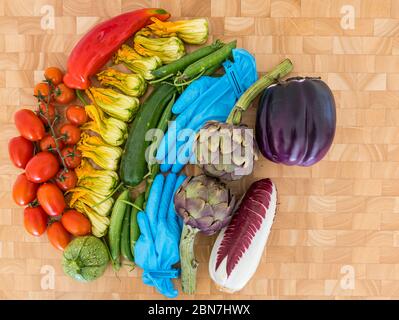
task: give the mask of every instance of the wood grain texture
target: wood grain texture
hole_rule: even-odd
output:
[[[0,299],[163,299],[154,289],[143,284],[140,270],[129,271],[129,267],[122,268],[117,279],[110,268],[100,280],[87,284],[78,283],[64,276],[60,264],[61,254],[53,249],[45,236],[37,240],[24,232],[22,210],[13,203],[10,190],[19,171],[10,164],[6,150],[8,140],[17,134],[12,122],[13,113],[20,107],[33,107],[32,87],[41,79],[44,67],[54,65],[64,68],[68,54],[81,36],[96,23],[119,13],[150,6],[160,6],[170,11],[175,17],[207,16],[210,23],[212,38],[237,39],[239,44],[256,56],[258,72],[263,73],[287,56],[295,65],[294,75],[320,76],[332,88],[337,104],[338,123],[334,144],[323,161],[310,168],[288,167],[274,164],[262,158],[256,163],[254,175],[231,185],[237,193],[242,193],[252,181],[264,177],[273,178],[279,191],[279,209],[262,261],[253,279],[240,293],[230,295],[219,292],[209,278],[207,263],[214,238],[199,237],[196,249],[200,262],[197,294],[192,296],[180,295],[180,299],[356,299],[399,298],[399,110],[399,0],[393,0],[183,0],[63,0],[2,0],[0,5],[0,147],[2,151],[0,157]],[[51,5],[56,17],[54,30],[42,30],[41,25],[43,5]],[[353,5],[356,19],[354,29],[341,28],[342,6]],[[245,115],[245,122],[253,127],[255,111],[255,105]],[[45,279],[54,270],[54,287],[46,287]],[[344,285],[351,274],[354,278],[352,285]]]

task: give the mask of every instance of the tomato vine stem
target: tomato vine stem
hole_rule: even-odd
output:
[[[51,80],[45,80],[48,86],[48,92],[47,99],[44,99],[44,97],[41,93],[40,90],[37,97],[39,104],[40,107],[41,102],[45,104],[46,110],[46,111],[44,115],[39,106],[39,114],[40,112],[42,116],[44,116],[48,124],[50,131],[50,133],[54,140],[55,144],[55,149],[61,160],[62,164],[64,168],[63,171],[68,173],[68,169],[66,165],[64,157],[62,155],[58,142],[59,136],[58,138],[56,134],[54,128],[55,123],[59,120],[59,116],[57,112],[57,110],[53,121],[52,122],[49,116],[49,107],[51,99],[51,96],[54,92],[54,85],[53,85]]]

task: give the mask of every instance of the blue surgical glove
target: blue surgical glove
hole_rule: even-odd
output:
[[[239,97],[258,79],[254,57],[244,49],[233,49],[233,55],[234,62],[227,60],[223,65],[226,72],[222,77],[216,78],[205,76],[201,77],[189,85],[173,106],[172,111],[177,116],[175,121],[171,122],[168,130],[161,142],[157,152],[156,158],[161,164],[160,168],[163,173],[171,169],[173,173],[178,173],[190,159],[193,160],[192,147],[195,137],[195,133],[199,131],[206,122],[211,120],[225,122],[227,118]]]
[[[182,175],[178,177],[174,174],[169,174],[166,178],[160,173],[155,179],[146,205],[146,212],[139,212],[137,218],[141,234],[135,245],[135,263],[144,270],[143,275],[143,282],[148,285],[153,286],[162,294],[169,298],[173,298],[177,296],[178,292],[174,287],[171,279],[176,278],[179,274],[179,270],[171,267],[180,260],[179,249],[179,244],[181,232],[181,228],[174,207],[174,195],[186,177]]]

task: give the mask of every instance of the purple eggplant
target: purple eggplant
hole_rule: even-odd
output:
[[[268,159],[274,162],[289,165],[310,166],[321,160],[327,153],[333,141],[336,127],[336,114],[334,97],[330,89],[322,80],[315,78],[292,78],[285,81],[272,85],[265,90],[259,103],[256,122],[256,139],[261,153]]]

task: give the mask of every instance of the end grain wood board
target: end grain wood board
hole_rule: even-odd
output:
[[[13,121],[13,114],[19,107],[33,107],[35,103],[32,95],[34,83],[41,79],[43,69],[48,66],[65,67],[68,54],[81,36],[96,23],[119,13],[150,6],[163,7],[172,13],[174,19],[181,17],[208,17],[211,28],[211,39],[237,39],[239,44],[256,56],[258,72],[263,73],[287,56],[295,65],[294,75],[320,76],[332,88],[337,104],[337,130],[334,144],[324,160],[310,168],[290,167],[274,164],[264,159],[257,161],[253,176],[233,185],[234,190],[242,194],[253,180],[265,177],[273,178],[278,188],[280,206],[262,261],[253,279],[240,293],[230,295],[219,292],[208,276],[207,262],[214,238],[199,237],[196,253],[200,262],[197,293],[193,296],[179,295],[183,299],[310,299],[370,299],[399,297],[399,8],[399,0],[116,0],[0,0],[0,150],[0,299],[163,299],[154,289],[141,283],[141,270],[130,271],[124,266],[117,279],[110,268],[101,279],[89,284],[77,283],[64,275],[60,266],[61,253],[54,250],[45,237],[37,239],[27,234],[23,227],[23,211],[12,202],[10,190],[19,171],[10,164],[6,150],[9,138],[17,134]],[[55,18],[54,29],[42,30],[43,16],[53,11]],[[245,122],[253,126],[256,110],[254,105],[245,115]],[[54,276],[54,282],[48,280],[47,275]],[[355,19],[352,26],[351,13]]]

